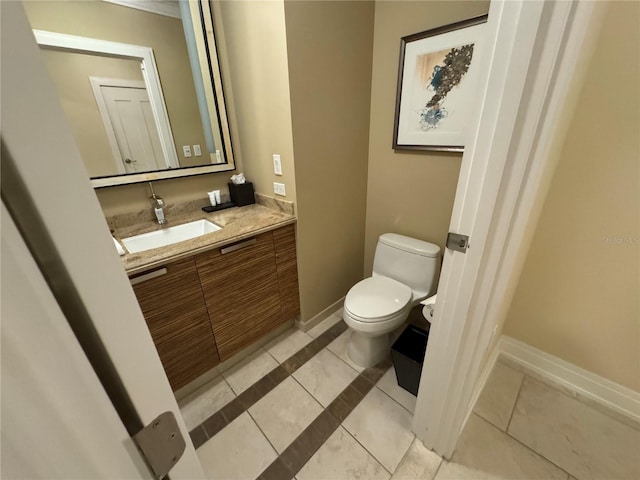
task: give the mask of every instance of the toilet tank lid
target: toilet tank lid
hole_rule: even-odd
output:
[[[426,257],[437,257],[440,252],[440,247],[434,244],[413,238],[393,233],[387,233],[380,236],[379,241],[386,245]]]

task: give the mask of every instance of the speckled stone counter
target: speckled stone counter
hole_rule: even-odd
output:
[[[198,220],[205,219],[220,226],[221,230],[203,235],[189,240],[137,253],[128,253],[121,257],[127,273],[131,275],[174,260],[245,239],[296,222],[294,216],[259,205],[255,204],[242,207],[235,207],[217,212],[209,213],[199,210],[177,216],[168,216],[168,225],[161,226],[154,222],[147,221],[131,226],[116,228],[114,232],[114,237],[119,240],[128,237]]]

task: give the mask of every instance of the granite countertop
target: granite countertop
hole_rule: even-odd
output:
[[[227,244],[242,240],[296,222],[295,216],[285,213],[257,204],[240,207],[235,207],[217,212],[207,213],[201,210],[176,216],[169,216],[167,226],[161,226],[154,222],[147,221],[131,226],[116,228],[113,235],[118,240],[139,234],[149,232],[198,220],[205,219],[220,226],[221,230],[203,235],[189,240],[137,253],[128,253],[121,257],[125,269],[129,275],[187,256],[195,254]]]

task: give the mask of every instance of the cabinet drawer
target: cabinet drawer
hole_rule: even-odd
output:
[[[131,278],[134,290],[167,375],[173,389],[177,390],[213,367],[220,362],[199,281],[193,256]]]
[[[260,338],[283,322],[281,312],[278,279],[272,233],[268,232],[249,240],[197,255],[195,259],[200,280],[220,357],[223,361]]]

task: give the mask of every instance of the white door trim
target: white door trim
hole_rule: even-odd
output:
[[[122,161],[122,156],[117,141],[116,136],[104,97],[101,86],[126,87],[133,88],[141,88],[146,89],[146,85],[143,81],[97,77],[91,76],[89,79],[98,108],[107,136],[112,152],[118,173],[123,174],[127,173]]]
[[[169,168],[180,168],[170,123],[153,51],[150,47],[122,43],[40,30],[32,30],[37,42],[42,46],[65,50],[95,53],[120,58],[136,59],[140,62],[142,74],[149,97],[152,111],[159,135],[163,154]]]
[[[566,115],[570,90],[580,76],[575,74],[590,52],[588,32],[593,37],[597,7],[591,2],[533,1],[493,1],[490,7],[484,60],[487,70],[475,137],[465,150],[451,224],[451,231],[470,235],[470,247],[466,254],[446,250],[434,320],[431,329],[414,422],[414,430],[427,446],[447,458],[451,456],[468,412],[502,310],[511,297],[509,288],[518,269],[518,260],[526,246],[526,233],[535,222],[536,208],[545,191],[544,181],[553,169],[553,157],[550,153]]]

